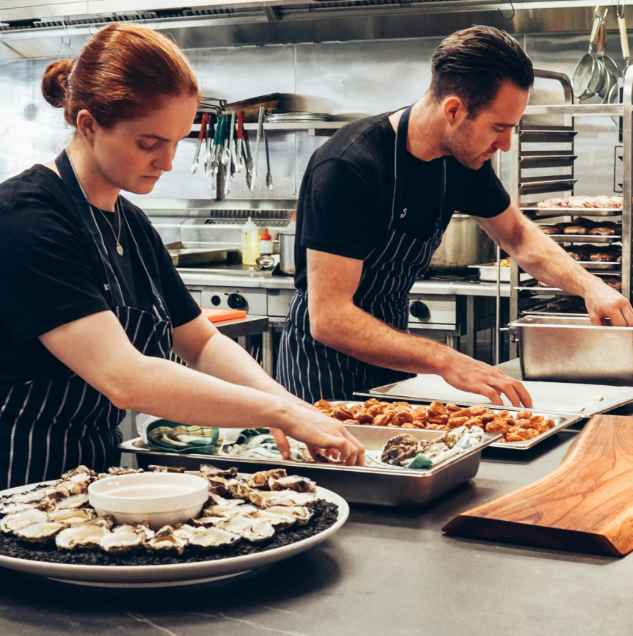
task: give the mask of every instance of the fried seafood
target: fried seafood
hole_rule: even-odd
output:
[[[443,404],[437,400],[426,406],[412,405],[406,402],[381,402],[373,398],[363,404],[350,407],[321,400],[314,405],[326,415],[344,408],[350,410],[355,408],[354,419],[344,421],[344,424],[380,426],[404,429],[449,430],[478,427],[489,433],[503,435],[503,442],[525,441],[545,432],[555,426],[554,421],[540,416],[534,416],[529,410],[520,411],[514,415],[507,411],[495,411],[484,406],[478,405],[462,408],[451,403]],[[394,448],[391,452],[404,461],[408,456],[408,445],[406,439],[393,444]],[[404,435],[396,438],[408,438],[417,442],[413,437]],[[363,419],[359,419],[359,414],[363,414]]]

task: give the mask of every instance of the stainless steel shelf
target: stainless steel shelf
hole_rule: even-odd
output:
[[[534,206],[520,206],[521,212],[526,212],[537,216],[548,217],[570,216],[574,217],[591,216],[621,216],[623,209],[613,208],[541,208]]]
[[[561,235],[546,235],[551,239],[558,243],[599,244],[612,243],[622,241],[622,236],[587,235],[573,235],[563,234]]]

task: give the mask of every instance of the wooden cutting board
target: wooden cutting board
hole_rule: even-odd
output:
[[[624,556],[633,550],[633,417],[596,415],[591,419],[568,452],[560,466],[545,477],[494,500],[459,515],[444,527],[443,531],[449,534],[570,551],[611,556]]]

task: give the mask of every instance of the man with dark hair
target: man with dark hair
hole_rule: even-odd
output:
[[[345,126],[313,154],[303,179],[298,203],[295,295],[291,302],[282,337],[277,379],[291,392],[311,402],[321,399],[351,399],[354,392],[395,382],[418,373],[437,373],[455,388],[484,395],[498,405],[504,393],[515,406],[532,404],[524,386],[496,369],[431,340],[406,334],[408,319],[408,294],[415,280],[425,273],[454,211],[469,214],[514,259],[536,279],[583,297],[594,325],[609,317],[612,325],[633,325],[633,309],[626,299],[583,268],[519,212],[492,169],[491,158],[498,150],[509,151],[511,131],[523,117],[534,75],[531,62],[518,43],[506,33],[491,27],[478,26],[455,33],[441,42],[432,58],[432,83],[426,94],[415,105],[394,113],[365,118]]]

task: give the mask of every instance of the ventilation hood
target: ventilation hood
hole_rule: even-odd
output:
[[[590,31],[595,0],[514,0],[514,3],[477,0],[363,0],[302,2],[298,0],[223,0],[213,3],[208,0],[187,0],[186,6],[178,6],[178,0],[0,0],[0,59],[59,56],[60,47],[71,38],[73,50],[77,51],[95,30],[113,22],[134,22],[166,32],[184,48],[210,47],[255,44],[285,44],[289,43],[442,36],[477,23],[493,25],[514,33],[536,33],[582,31]],[[618,0],[608,0],[600,6],[610,6],[608,28],[616,29],[615,7]]]

